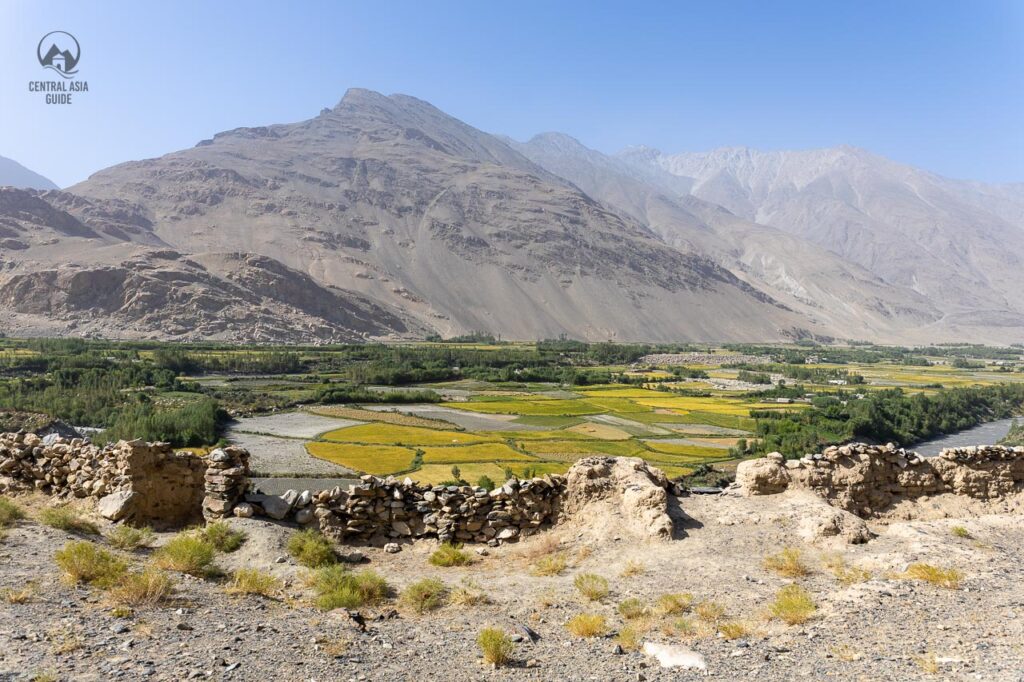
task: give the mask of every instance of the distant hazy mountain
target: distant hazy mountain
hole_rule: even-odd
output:
[[[115,165],[64,191],[0,189],[0,331],[10,334],[88,334],[125,337],[275,341],[344,341],[486,331],[508,338],[533,339],[563,334],[584,339],[768,341],[814,336],[924,343],[949,340],[1018,341],[1024,338],[1020,186],[992,186],[946,180],[854,150],[769,154],[736,150],[672,157],[638,147],[616,158],[587,149],[569,136],[548,133],[521,144],[481,132],[413,97],[350,89],[337,106],[300,123],[231,130],[164,157]]]
[[[538,167],[500,140],[473,128],[412,97],[350,90],[336,107],[302,123],[232,130],[182,152],[108,168],[59,196],[37,197],[77,217],[99,237],[37,232],[15,237],[28,247],[15,252],[25,272],[15,296],[9,282],[17,275],[5,271],[11,304],[28,299],[39,302],[30,312],[49,316],[57,326],[69,313],[66,300],[87,301],[64,292],[64,279],[29,277],[41,267],[34,256],[44,254],[48,263],[91,261],[106,267],[128,248],[172,250],[181,257],[160,266],[181,272],[189,262],[204,266],[212,276],[222,277],[202,254],[246,253],[260,255],[310,279],[306,286],[337,287],[404,316],[407,336],[429,330],[448,335],[478,330],[527,339],[561,334],[594,339],[782,339],[799,333],[806,321],[703,254],[679,251],[664,243],[647,226],[592,199],[570,183]],[[161,298],[155,297],[152,313],[131,329],[146,334],[160,333]],[[364,334],[402,333],[394,323]]]
[[[922,294],[942,310],[949,325],[990,331],[997,336],[1019,334],[1024,318],[1024,189],[1021,185],[991,185],[947,179],[849,146],[830,149],[803,151],[762,152],[745,148],[723,148],[704,153],[663,154],[647,148],[628,149],[619,156],[633,168],[669,173],[691,195],[722,206],[741,218],[776,227],[827,249],[877,275],[891,285],[908,288]]]
[[[48,179],[26,168],[12,159],[0,156],[0,187],[5,186],[33,189],[58,189],[57,185]]]

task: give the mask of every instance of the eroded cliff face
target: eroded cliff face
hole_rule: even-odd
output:
[[[904,502],[945,495],[959,496],[982,502],[1001,501],[1024,492],[1024,447],[985,446],[945,449],[935,458],[927,458],[890,444],[881,446],[857,443],[827,448],[824,452],[786,461],[779,453],[771,453],[767,457],[743,462],[738,465],[735,490],[746,495],[769,495],[791,490],[808,490],[829,501],[832,505],[865,518],[885,515]]]

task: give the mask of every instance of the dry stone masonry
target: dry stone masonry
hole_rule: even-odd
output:
[[[36,490],[61,498],[96,498],[99,513],[112,520],[130,519],[142,523],[184,524],[196,520],[203,495],[203,476],[206,466],[202,459],[189,453],[176,453],[169,444],[138,441],[122,441],[101,448],[81,438],[65,438],[52,434],[42,438],[34,433],[0,433],[0,493]]]
[[[824,452],[786,461],[780,453],[772,453],[764,458],[742,462],[737,469],[736,489],[747,495],[775,494],[790,489],[809,489],[835,506],[865,518],[880,514],[896,503],[939,494],[961,495],[984,501],[1001,499],[1024,490],[1024,447],[980,446],[945,449],[936,457],[926,458],[891,444],[882,446],[855,443],[829,447]]]

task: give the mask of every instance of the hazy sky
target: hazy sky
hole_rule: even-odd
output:
[[[561,130],[602,151],[613,152],[629,144],[646,144],[671,152],[731,145],[791,149],[851,144],[949,176],[994,181],[1024,181],[1024,0],[998,1],[772,2],[487,2],[259,2],[152,2],[0,0],[0,152],[66,186],[116,162],[158,155],[188,146],[223,129],[309,119],[353,86],[414,95],[479,128],[523,139],[541,131]],[[74,94],[72,106],[45,105],[41,94],[28,92],[28,82],[53,77],[36,62],[36,45],[45,33],[59,29],[75,34],[81,44],[80,77],[89,83],[89,93]]]

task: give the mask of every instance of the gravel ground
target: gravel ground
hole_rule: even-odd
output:
[[[318,415],[303,411],[277,413],[263,416],[241,418],[231,425],[232,431],[271,435],[290,438],[307,439],[312,439],[322,433],[332,430],[357,425],[365,422]]]
[[[138,608],[130,618],[114,618],[101,593],[61,583],[51,557],[72,535],[27,521],[17,522],[0,543],[0,588],[21,588],[33,581],[38,593],[26,603],[0,602],[0,679],[27,679],[46,670],[66,680],[141,679],[431,680],[440,678],[467,680],[684,680],[688,679],[1021,680],[1024,661],[1024,533],[1019,515],[992,515],[963,520],[910,521],[875,527],[880,536],[865,545],[832,548],[802,544],[793,530],[800,508],[782,495],[749,499],[699,496],[679,499],[679,539],[661,543],[602,533],[580,518],[544,536],[493,549],[466,568],[437,568],[426,561],[435,544],[424,540],[391,555],[376,548],[359,548],[396,591],[423,577],[438,577],[453,586],[470,580],[488,593],[493,603],[468,607],[450,605],[420,617],[390,602],[382,609],[362,609],[368,628],[362,633],[343,611],[321,612],[310,606],[301,568],[282,556],[292,528],[255,520],[232,520],[249,535],[240,551],[216,559],[224,571],[257,566],[290,583],[278,599],[227,596],[222,581],[179,577],[177,601],[163,608]],[[614,630],[623,626],[615,605],[628,596],[650,601],[667,592],[683,592],[722,604],[729,620],[744,622],[751,632],[740,639],[664,634],[662,621],[655,623],[646,639],[686,647],[705,657],[707,672],[661,669],[655,660],[639,652],[616,653],[613,638],[573,639],[563,625],[568,618],[583,611],[605,614]],[[762,557],[789,545],[800,549],[811,574],[798,579],[819,605],[816,617],[804,625],[788,626],[765,617],[766,606],[779,588],[793,581],[764,569]],[[536,643],[518,642],[512,667],[492,671],[480,662],[474,639],[480,628],[493,624],[519,636],[525,623],[541,637]],[[943,589],[896,576],[915,560],[960,568],[966,574],[960,590]],[[558,539],[571,564],[561,577],[534,577],[528,570],[535,557],[551,551],[553,539]],[[585,602],[573,589],[573,578],[580,572],[599,573],[609,579],[612,595],[598,603]],[[871,572],[868,580],[843,587],[821,562],[836,551],[850,564]],[[971,537],[956,537],[950,529],[962,525]],[[641,564],[626,578],[622,574],[630,561]]]
[[[228,440],[248,450],[251,456],[250,467],[255,476],[315,476],[358,477],[355,473],[344,467],[327,461],[312,457],[305,449],[305,441],[296,439],[239,432],[229,428],[226,435]]]

